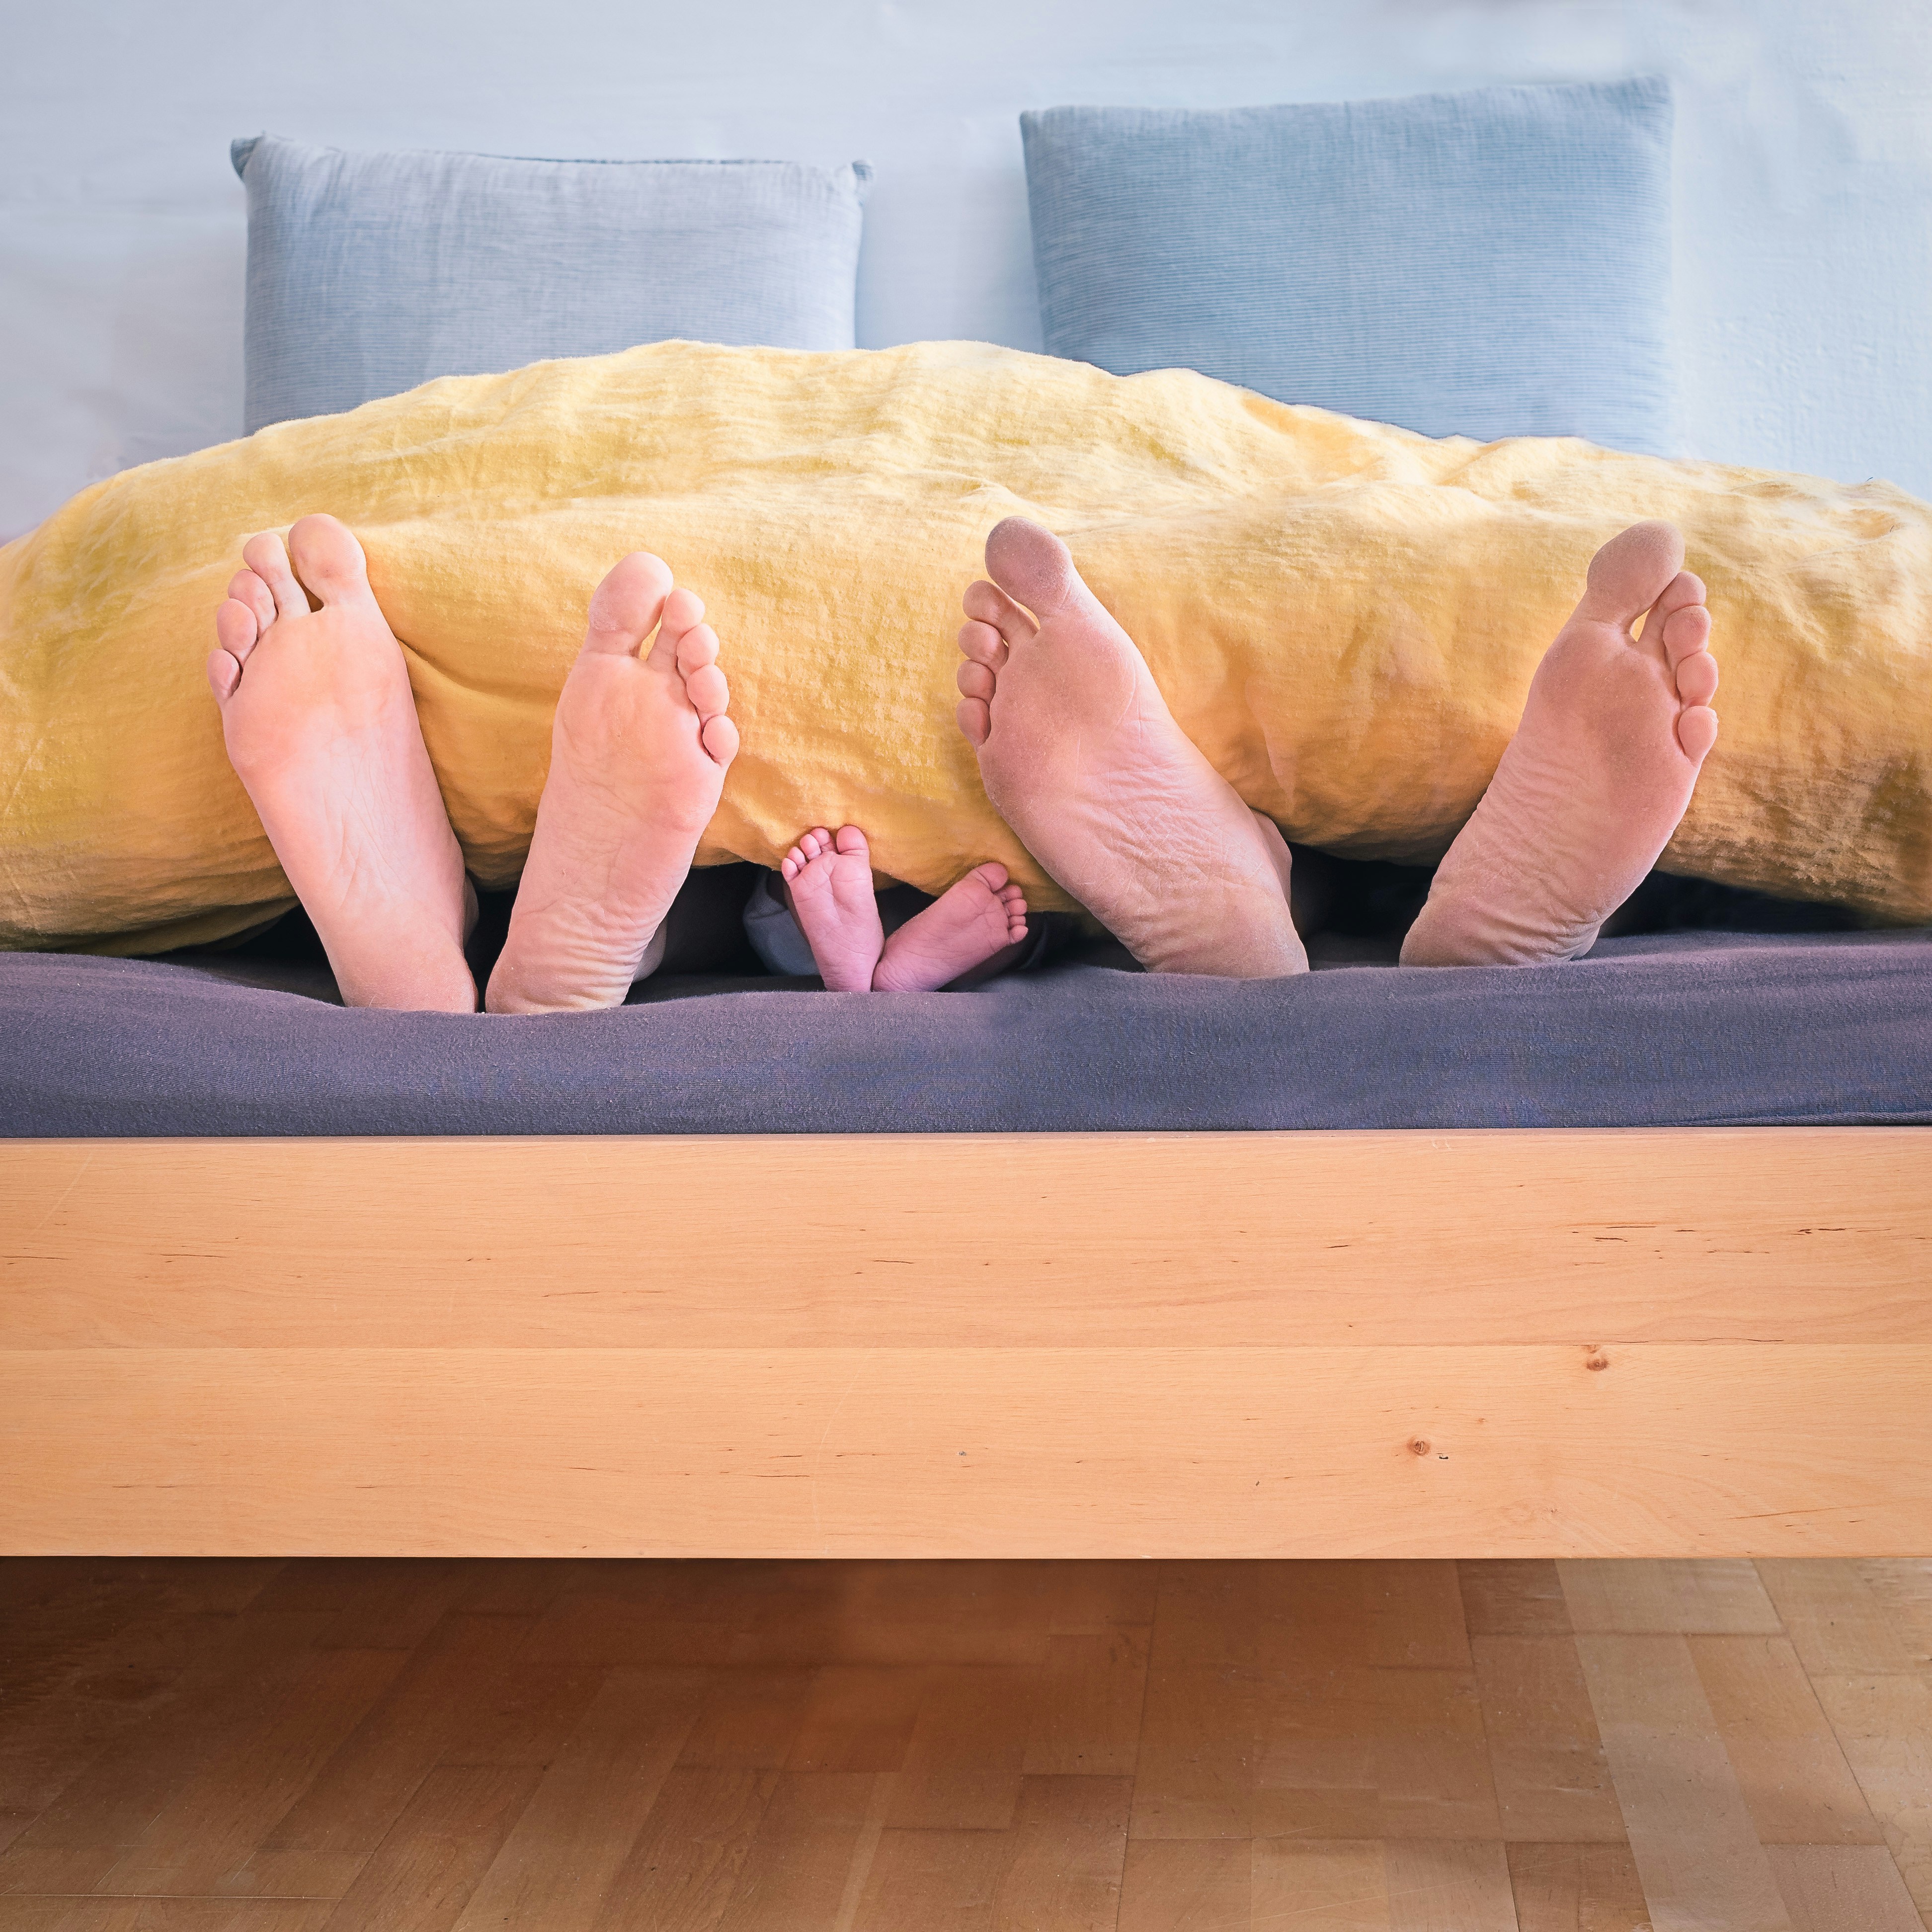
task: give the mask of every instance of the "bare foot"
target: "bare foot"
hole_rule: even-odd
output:
[[[273,532],[252,537],[215,622],[219,646],[207,662],[229,754],[292,887],[320,935],[344,1002],[355,1006],[472,1012],[476,994],[461,948],[475,903],[422,737],[402,651],[369,589],[363,550],[349,530],[332,516],[311,514],[292,526],[286,545]],[[321,602],[313,611],[303,586]]]
[[[656,556],[638,552],[622,560],[604,578],[591,601],[586,641],[568,677],[554,716],[551,761],[504,950],[490,979],[486,1004],[492,1012],[531,1013],[616,1006],[649,963],[647,956],[718,801],[725,771],[739,748],[715,632],[702,622],[704,605],[690,592],[674,589],[670,569]]]
[[[1010,517],[991,532],[986,550],[990,582],[976,582],[965,592],[958,724],[976,752],[988,798],[1049,874],[1096,916],[1148,970],[1242,977],[1273,977],[1307,970],[1287,903],[1289,854],[1275,826],[1249,809],[1176,724],[1135,645],[1079,578],[1065,544],[1036,523]]]
[[[1650,871],[1687,810],[1702,763],[1717,739],[1718,664],[1707,648],[1711,628],[1702,581],[1682,568],[1683,540],[1670,524],[1648,521],[1625,530],[1599,550],[1590,566],[1586,593],[1535,671],[1519,728],[1483,798],[1444,859],[1402,951],[1404,965],[1534,964],[1574,958],[1589,949],[1603,923]]]
[[[1022,889],[1009,882],[1006,868],[995,862],[976,867],[888,938],[871,983],[876,992],[929,992],[946,986],[1027,938],[1026,906]]]
[[[869,991],[885,940],[873,882],[867,841],[860,827],[848,825],[835,836],[823,826],[805,832],[781,862],[780,872],[789,891],[791,909],[807,939],[826,988],[832,992]]]

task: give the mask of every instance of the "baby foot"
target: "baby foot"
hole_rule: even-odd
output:
[[[1065,544],[1037,524],[1011,517],[994,528],[986,546],[990,582],[976,583],[965,592],[958,724],[976,751],[988,798],[1049,874],[1096,916],[1148,970],[1263,978],[1305,971],[1307,960],[1288,908],[1288,852],[1276,827],[1250,810],[1175,724],[1136,646],[1079,578]]]
[[[286,544],[273,532],[252,537],[215,622],[219,646],[207,663],[230,760],[254,805],[278,858],[322,940],[344,1002],[355,1006],[472,1012],[476,995],[461,947],[475,903],[422,734],[403,652],[370,591],[361,544],[334,517],[313,514],[293,525]],[[322,606],[312,611],[304,585]]]
[[[486,1003],[492,1012],[529,1013],[617,1006],[638,976],[718,803],[725,772],[739,746],[714,631],[702,622],[704,605],[690,591],[674,589],[670,569],[656,556],[639,552],[624,558],[606,575],[591,600],[586,641],[560,694],[554,724],[551,760],[503,952],[491,976]]]
[[[1026,905],[1022,888],[1009,882],[1006,868],[995,862],[980,866],[890,936],[872,980],[874,990],[923,992],[944,986],[1027,937]]]
[[[808,942],[826,988],[834,992],[869,991],[884,945],[884,934],[873,884],[868,843],[861,829],[848,824],[834,836],[822,826],[806,832],[781,862],[780,871],[790,892],[791,908]]]
[[[1590,948],[1604,922],[1651,870],[1688,808],[1702,764],[1717,739],[1718,664],[1707,648],[1712,627],[1702,581],[1682,568],[1683,540],[1670,524],[1649,521],[1624,530],[1595,554],[1584,597],[1541,661],[1531,686],[1520,726],[1482,800],[1448,854],[1402,950],[1404,965],[1529,964],[1573,958]]]

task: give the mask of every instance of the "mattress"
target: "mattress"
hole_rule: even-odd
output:
[[[1293,980],[1241,982],[1138,973],[1118,950],[1093,946],[976,990],[916,995],[830,994],[800,980],[718,971],[662,975],[612,1012],[511,1019],[344,1010],[319,962],[242,954],[130,960],[55,954],[0,954],[0,1132],[9,1136],[879,1133],[1932,1123],[1932,930],[1877,932],[1667,932],[1603,940],[1586,959],[1546,968],[1394,970],[1392,942],[1337,938],[1315,942],[1316,971]]]

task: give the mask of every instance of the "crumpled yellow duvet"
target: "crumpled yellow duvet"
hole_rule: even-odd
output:
[[[1297,839],[1351,855],[1437,856],[1479,797],[1512,731],[1536,661],[1579,596],[1592,550],[1634,520],[1673,519],[1708,587],[1723,676],[1720,740],[1664,863],[1670,869],[1791,895],[1836,898],[1890,920],[1932,919],[1932,508],[1896,489],[1612,454],[1574,440],[1442,441],[1270,400],[1184,371],[1118,379],[1084,365],[964,343],[841,354],[668,344],[458,380],[124,473],[89,488],[0,555],[0,945],[136,952],[232,935],[292,902],[260,824],[229,766],[203,670],[215,610],[249,534],[327,509],[362,538],[376,593],[406,650],[428,748],[470,868],[486,886],[509,884],[524,855],[547,764],[550,716],[599,576],[626,550],[654,550],[710,607],[744,742],[699,859],[768,863],[811,824],[862,824],[880,873],[937,891],[979,860],[1003,860],[1042,905],[1064,904],[990,808],[952,717],[959,598],[999,518],[1024,512],[1065,536],[1086,578],[1141,646],[1180,723],[1243,796]]]

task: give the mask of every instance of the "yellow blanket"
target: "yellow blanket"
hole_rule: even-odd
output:
[[[990,808],[952,717],[958,600],[996,520],[1023,512],[1066,536],[1087,578],[1142,646],[1180,722],[1246,800],[1299,840],[1358,855],[1432,858],[1473,808],[1510,734],[1536,660],[1580,593],[1592,551],[1633,520],[1674,519],[1711,590],[1723,734],[1665,863],[1674,870],[1790,894],[1839,898],[1889,920],[1932,918],[1932,509],[1895,489],[1614,454],[1573,440],[1441,441],[1268,400],[1183,371],[1117,379],[1084,366],[967,344],[815,355],[670,344],[460,380],[123,474],[88,489],[0,556],[0,945],[137,951],[235,934],[291,903],[285,880],[226,757],[203,670],[214,611],[249,533],[328,509],[361,536],[376,594],[406,650],[428,746],[470,867],[487,885],[513,880],[526,847],[547,761],[550,714],[600,574],[627,550],[656,550],[710,606],[744,741],[700,860],[775,860],[810,824],[863,824],[882,872],[936,891],[982,858],[1004,860],[1042,905],[1062,903]]]

